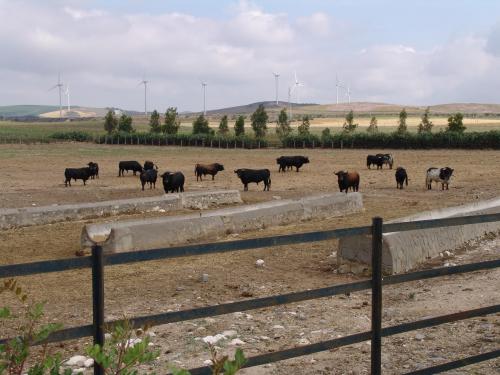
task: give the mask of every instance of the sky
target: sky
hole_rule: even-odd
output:
[[[346,103],[348,86],[352,101],[384,102],[406,105],[428,105],[455,102],[500,103],[500,1],[494,0],[303,0],[208,1],[204,0],[51,0],[37,1],[0,0],[0,105],[31,104],[58,104],[58,90],[48,90],[57,83],[59,71],[63,83],[69,86],[71,104],[93,107],[113,107],[134,110],[144,110],[144,90],[139,81],[148,80],[148,110],[157,109],[161,112],[173,105],[181,111],[199,111],[203,108],[202,80],[207,82],[206,109],[214,109],[275,99],[275,81],[273,72],[279,72],[279,100],[288,101],[288,87],[292,88],[293,102],[329,104],[336,102],[336,76],[342,85],[339,100]],[[295,74],[301,85],[295,86]]]

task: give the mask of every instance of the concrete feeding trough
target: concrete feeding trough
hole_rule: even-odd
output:
[[[0,209],[0,229],[7,229],[19,227],[48,224],[64,221],[82,220],[99,217],[110,216],[127,213],[161,211],[173,211],[185,208],[190,209],[206,209],[215,206],[229,204],[242,203],[239,190],[217,190],[213,191],[192,192],[177,194],[165,194],[161,196],[107,201],[64,205],[59,205],[13,209]]]
[[[416,230],[401,232],[383,233],[382,265],[384,272],[388,274],[400,273],[409,271],[428,259],[436,257],[442,252],[455,250],[473,240],[492,232],[496,233],[500,231],[500,222],[485,223]],[[360,272],[369,270],[371,265],[371,236],[363,235],[343,238],[339,239],[339,247],[337,253],[338,263],[342,271]],[[470,204],[429,211],[386,222],[391,223],[405,222],[494,213],[500,212],[500,198],[477,202]]]
[[[97,243],[101,244],[106,252],[121,252],[174,246],[207,239],[221,237],[230,233],[237,233],[299,222],[303,220],[320,219],[344,215],[361,211],[363,207],[362,197],[360,193],[334,193],[324,194],[298,199],[277,200],[249,205],[240,206],[195,214],[138,220],[132,220],[110,223],[86,225],[82,230],[81,241],[82,249],[86,249]]]

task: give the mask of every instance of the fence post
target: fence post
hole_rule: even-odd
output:
[[[372,308],[371,323],[372,327],[371,332],[371,375],[381,375],[381,350],[382,310],[382,229],[383,219],[380,217],[374,217],[372,220]]]
[[[104,343],[104,278],[103,280],[104,273],[103,250],[101,246],[96,245],[92,247],[92,283],[93,305],[93,333],[94,345],[97,344],[102,347]],[[104,375],[104,369],[96,363],[94,365],[94,375]]]

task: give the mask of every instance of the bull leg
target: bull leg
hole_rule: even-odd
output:
[[[86,180],[84,178],[83,181],[84,187],[86,184]]]
[[[296,171],[298,174],[299,170],[299,167],[296,167]]]
[[[244,191],[248,191],[248,184],[244,184]]]
[[[214,181],[214,176],[216,175],[212,175],[212,181]]]

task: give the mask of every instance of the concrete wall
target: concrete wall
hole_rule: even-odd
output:
[[[215,206],[227,204],[242,203],[239,190],[217,190],[164,195],[155,197],[138,198],[66,205],[58,205],[39,207],[31,207],[16,209],[0,209],[0,229],[6,229],[25,226],[40,225],[70,220],[80,220],[126,213],[158,211],[162,210],[172,211],[184,208],[195,209],[205,209]]]
[[[218,238],[230,233],[237,233],[269,227],[294,223],[304,220],[321,219],[338,216],[361,211],[363,206],[361,193],[334,193],[320,195],[294,200],[277,200],[250,205],[234,207],[196,214],[178,216],[172,217],[125,221],[102,224],[87,225],[82,229],[81,244],[82,248],[87,248],[99,241],[107,252],[122,252],[171,246],[185,244],[190,242]]]
[[[478,224],[399,232],[387,233],[383,234],[383,244],[382,261],[384,272],[388,274],[405,272],[414,268],[425,260],[438,256],[440,252],[455,250],[470,241],[483,236],[488,233],[500,231],[500,222],[492,222],[494,223]],[[341,266],[341,270],[359,272],[370,268],[371,260],[371,236],[354,236],[339,240],[339,248],[337,252],[338,262]],[[447,208],[425,212],[395,220],[390,221],[386,223],[415,221],[500,212],[500,197],[492,200],[477,202],[467,205]]]

